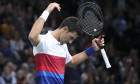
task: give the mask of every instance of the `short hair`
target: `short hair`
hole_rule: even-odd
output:
[[[69,17],[66,17],[68,18],[64,19],[59,28],[62,28],[66,26],[68,27],[68,32],[76,32],[79,36],[83,34],[82,27],[82,25],[79,19],[75,17],[71,17],[73,16]]]

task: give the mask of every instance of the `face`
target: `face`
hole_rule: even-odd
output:
[[[61,34],[60,39],[60,43],[62,44],[66,43],[70,43],[70,45],[73,41],[73,40],[77,38],[78,36],[76,32],[70,32],[66,31],[68,32],[63,32],[63,34]]]
[[[5,75],[10,75],[11,73],[10,69],[7,65],[6,67],[5,65],[4,70]]]

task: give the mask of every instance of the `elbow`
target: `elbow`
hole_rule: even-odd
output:
[[[33,35],[29,34],[28,37],[29,40],[32,40],[33,39]]]
[[[29,34],[28,38],[33,46],[37,46],[38,42],[39,42],[36,37],[30,34]]]
[[[77,65],[74,63],[73,64],[73,60],[68,63],[68,67],[73,68]]]
[[[31,34],[29,34],[28,37],[29,40],[33,42],[35,41],[35,37]]]

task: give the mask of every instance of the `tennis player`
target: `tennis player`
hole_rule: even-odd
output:
[[[48,33],[44,35],[40,35],[40,33],[44,25],[44,24],[52,10],[56,7],[59,12],[61,10],[60,5],[57,3],[50,3],[46,9],[42,14],[37,20],[34,24],[29,34],[29,39],[31,42],[33,46],[33,51],[35,60],[36,70],[36,84],[64,84],[64,77],[65,69],[65,65],[72,67],[78,64],[86,59],[93,54],[98,50],[99,50],[99,45],[98,47],[97,42],[100,46],[104,46],[104,39],[100,37],[96,38],[92,40],[92,46],[80,53],[73,56],[70,55],[67,47],[66,43],[70,43],[80,35],[81,35],[82,29],[80,21],[75,17],[69,17],[65,19],[64,20],[62,23],[56,30],[48,32]]]

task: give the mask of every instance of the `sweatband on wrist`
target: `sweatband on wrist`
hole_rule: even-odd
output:
[[[88,57],[92,55],[92,54],[96,52],[93,48],[94,47],[89,47],[89,48],[85,50],[85,54],[86,53]]]
[[[45,10],[41,15],[40,17],[44,19],[46,21],[49,15],[49,12]]]

